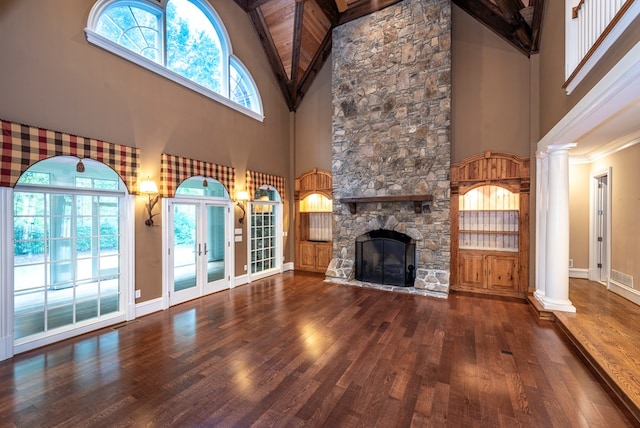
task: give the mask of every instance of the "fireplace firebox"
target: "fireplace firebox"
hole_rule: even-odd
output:
[[[414,240],[407,235],[393,230],[378,229],[359,236],[356,240],[355,276],[358,281],[408,287],[413,286],[415,276],[416,254],[416,245]]]

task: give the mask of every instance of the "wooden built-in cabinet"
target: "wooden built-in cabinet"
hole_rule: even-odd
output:
[[[453,165],[451,171],[451,223],[452,227],[451,252],[451,289],[458,290],[525,298],[528,290],[529,226],[529,192],[530,182],[528,158],[520,158],[511,154],[484,152]]]
[[[332,257],[332,225],[333,221],[332,204],[332,178],[329,172],[315,168],[298,177],[295,182],[296,230],[296,269],[324,273],[328,267]]]

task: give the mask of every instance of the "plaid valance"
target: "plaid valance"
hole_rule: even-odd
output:
[[[225,186],[231,198],[234,198],[235,178],[235,168],[224,166],[163,153],[161,156],[161,195],[164,197],[174,197],[177,189],[182,182],[187,179],[194,176],[201,176],[215,179]]]
[[[139,167],[139,149],[78,136],[10,122],[0,119],[1,130],[0,139],[0,187],[14,187],[23,172],[38,161],[57,156],[72,156],[80,159],[87,158],[101,162],[109,166],[118,173],[125,184],[130,194],[138,194],[137,180]]]
[[[282,201],[285,199],[285,181],[284,177],[272,175],[255,171],[247,170],[245,179],[247,190],[252,200],[254,198],[257,189],[264,185],[268,185],[274,187],[278,192]]]

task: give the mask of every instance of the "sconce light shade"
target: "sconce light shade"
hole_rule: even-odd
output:
[[[153,194],[158,193],[158,188],[154,180],[143,180],[140,184],[140,192],[142,193],[149,194]]]
[[[246,214],[244,203],[250,199],[247,191],[239,191],[237,192],[236,193],[236,205],[241,208],[242,212],[242,216],[239,220],[239,224],[243,224]]]
[[[236,201],[247,201],[250,199],[247,191],[240,191],[236,192]]]
[[[158,193],[158,188],[156,182],[148,179],[144,180],[140,183],[140,192],[148,195],[149,200],[145,205],[147,211],[148,217],[145,221],[145,225],[149,226],[153,226],[153,218],[157,213],[155,214],[152,212],[154,207],[157,203],[159,199],[159,194],[154,197],[150,195]]]

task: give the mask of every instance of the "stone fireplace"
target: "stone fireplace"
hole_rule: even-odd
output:
[[[405,0],[375,13],[334,28],[332,56],[333,127],[332,160],[334,215],[333,259],[326,274],[328,280],[346,282],[354,280],[356,272],[356,243],[359,236],[381,229],[404,234],[415,242],[415,276],[410,288],[426,290],[441,297],[447,297],[450,256],[450,138],[451,6],[449,0]],[[422,205],[413,201],[414,195],[428,195],[430,199]],[[354,198],[359,200],[356,208],[340,201]]]

